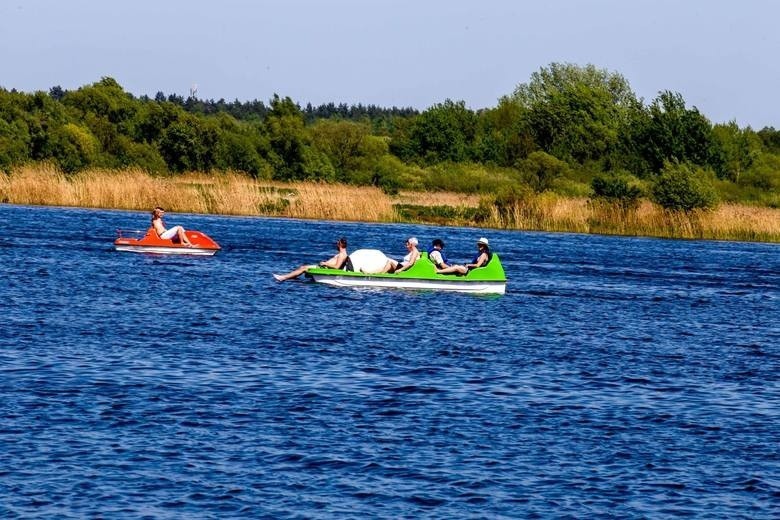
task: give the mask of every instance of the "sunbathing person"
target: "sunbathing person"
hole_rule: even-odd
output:
[[[348,258],[347,249],[347,238],[341,237],[335,242],[338,249],[338,253],[326,261],[322,261],[317,264],[312,264],[302,265],[296,269],[284,275],[273,274],[273,277],[280,282],[291,279],[296,278],[312,268],[321,267],[326,267],[336,269],[341,269],[344,265]]]
[[[171,240],[175,237],[177,237],[180,243],[188,247],[193,247],[193,245],[188,238],[183,227],[179,225],[166,229],[162,220],[162,217],[165,213],[164,209],[158,206],[152,211],[151,224],[155,231],[161,239]]]
[[[408,250],[408,252],[400,262],[390,258],[389,257],[381,273],[398,273],[410,268],[420,257],[420,253],[417,248],[418,242],[417,238],[411,237],[404,243]]]

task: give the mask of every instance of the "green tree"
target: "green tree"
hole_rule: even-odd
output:
[[[775,154],[780,154],[780,130],[776,130],[775,128],[770,126],[771,127],[765,127],[757,133],[761,140],[766,150]]]
[[[192,170],[201,171],[209,171],[214,165],[213,153],[217,139],[217,132],[206,124],[199,118],[187,114],[166,128],[161,137],[159,145],[160,152],[170,170],[176,172]]]
[[[269,140],[269,160],[274,168],[276,178],[282,180],[296,180],[308,178],[314,171],[306,168],[306,161],[313,159],[307,151],[309,140],[301,110],[289,97],[281,98],[276,94],[270,102],[271,108],[264,123],[264,128]]]
[[[92,135],[88,129],[72,123],[66,124],[53,129],[49,133],[51,155],[64,172],[71,173],[88,167],[95,161],[99,146],[97,139]]]
[[[689,162],[703,166],[711,164],[713,158],[712,154],[714,146],[711,123],[695,107],[688,109],[681,94],[664,91],[656,98],[648,109],[648,116],[644,121],[644,126],[636,129],[636,139],[639,144],[639,152],[647,162],[651,172],[658,173],[668,161]]]
[[[719,124],[714,126],[712,132],[714,143],[714,151],[715,155],[712,160],[719,177],[738,182],[742,174],[748,170],[761,153],[763,145],[760,137],[750,128],[740,129],[734,120],[727,124]]]
[[[637,205],[642,194],[642,191],[627,175],[613,174],[598,174],[591,180],[591,187],[595,198],[605,200],[612,203],[615,203],[625,208],[633,207]]]
[[[136,108],[136,104],[131,94],[125,92],[121,86],[112,78],[104,77],[100,81],[88,86],[80,88],[75,91],[66,91],[61,98],[63,104],[84,114],[90,113],[108,119],[112,124],[120,126],[120,130],[124,133],[126,129],[122,125],[133,117]]]
[[[513,166],[518,160],[526,158],[529,154],[537,149],[528,121],[526,109],[507,97],[503,97],[496,108],[483,110],[477,113],[477,128],[474,146],[475,159],[481,162],[506,167]]]
[[[370,137],[370,130],[365,124],[342,120],[318,120],[310,129],[313,147],[326,155],[335,170],[336,180],[343,182],[349,181],[353,173],[360,169],[366,147],[363,142]]]
[[[25,95],[0,89],[0,171],[8,171],[14,165],[28,160],[31,152],[32,140],[28,123],[29,115],[26,111],[24,105],[26,104]]]
[[[593,64],[582,67],[572,64],[553,63],[532,75],[530,82],[517,86],[511,98],[527,111],[528,122],[536,142],[544,151],[561,159],[582,163],[602,159],[613,153],[617,148],[621,130],[629,124],[632,114],[640,104],[627,82],[621,75],[596,68]]]
[[[758,188],[768,194],[773,193],[780,196],[780,155],[769,153],[761,153],[756,159],[745,173],[741,175],[737,181],[739,185]]]
[[[131,125],[132,129],[132,137],[136,142],[153,143],[158,142],[164,131],[169,125],[183,117],[185,113],[180,107],[166,101],[159,102],[153,101],[147,101],[139,104],[136,111]]]
[[[717,196],[710,180],[704,170],[689,163],[667,162],[652,187],[652,196],[655,201],[666,209],[688,211],[701,208],[712,208],[717,202]]]
[[[567,174],[570,169],[567,163],[553,156],[541,151],[537,151],[530,154],[527,158],[522,160],[517,163],[517,168],[521,173],[524,180],[534,191],[540,193],[551,188],[554,180]]]
[[[435,105],[422,113],[414,120],[409,131],[410,146],[415,156],[428,165],[446,161],[461,162],[469,159],[476,128],[476,118],[474,113],[466,107],[464,101],[454,102],[448,99],[443,103]]]

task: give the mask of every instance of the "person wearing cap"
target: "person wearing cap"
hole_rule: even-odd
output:
[[[381,273],[399,273],[411,267],[419,259],[420,255],[418,248],[417,250],[418,240],[416,237],[411,237],[406,241],[405,245],[408,251],[401,262],[388,258],[386,263]]]
[[[347,248],[347,239],[341,236],[335,243],[338,250],[337,254],[332,257],[328,260],[322,261],[318,264],[302,265],[296,269],[284,275],[273,274],[273,277],[278,281],[282,282],[299,276],[312,268],[321,267],[325,267],[335,269],[340,269],[344,266],[348,259]]]
[[[431,261],[435,265],[437,269],[442,269],[446,268],[450,266],[449,262],[443,250],[445,246],[444,242],[440,239],[437,238],[432,241],[432,245],[428,250],[428,257]]]
[[[486,266],[492,257],[489,247],[489,239],[482,237],[477,242],[478,253],[471,262],[463,265],[453,265],[449,267],[441,269],[436,269],[436,274],[459,274],[464,275],[473,269]]]

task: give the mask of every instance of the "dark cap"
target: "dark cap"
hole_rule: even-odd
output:
[[[442,248],[446,247],[445,246],[444,242],[440,239],[437,238],[432,241],[432,246],[438,246]]]

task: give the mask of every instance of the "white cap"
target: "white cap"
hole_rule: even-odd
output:
[[[415,237],[410,237],[408,240],[408,241],[411,245],[416,246],[418,245],[418,239]]]
[[[479,244],[483,244],[487,246],[489,246],[489,242],[487,238],[482,237],[476,242]]]

